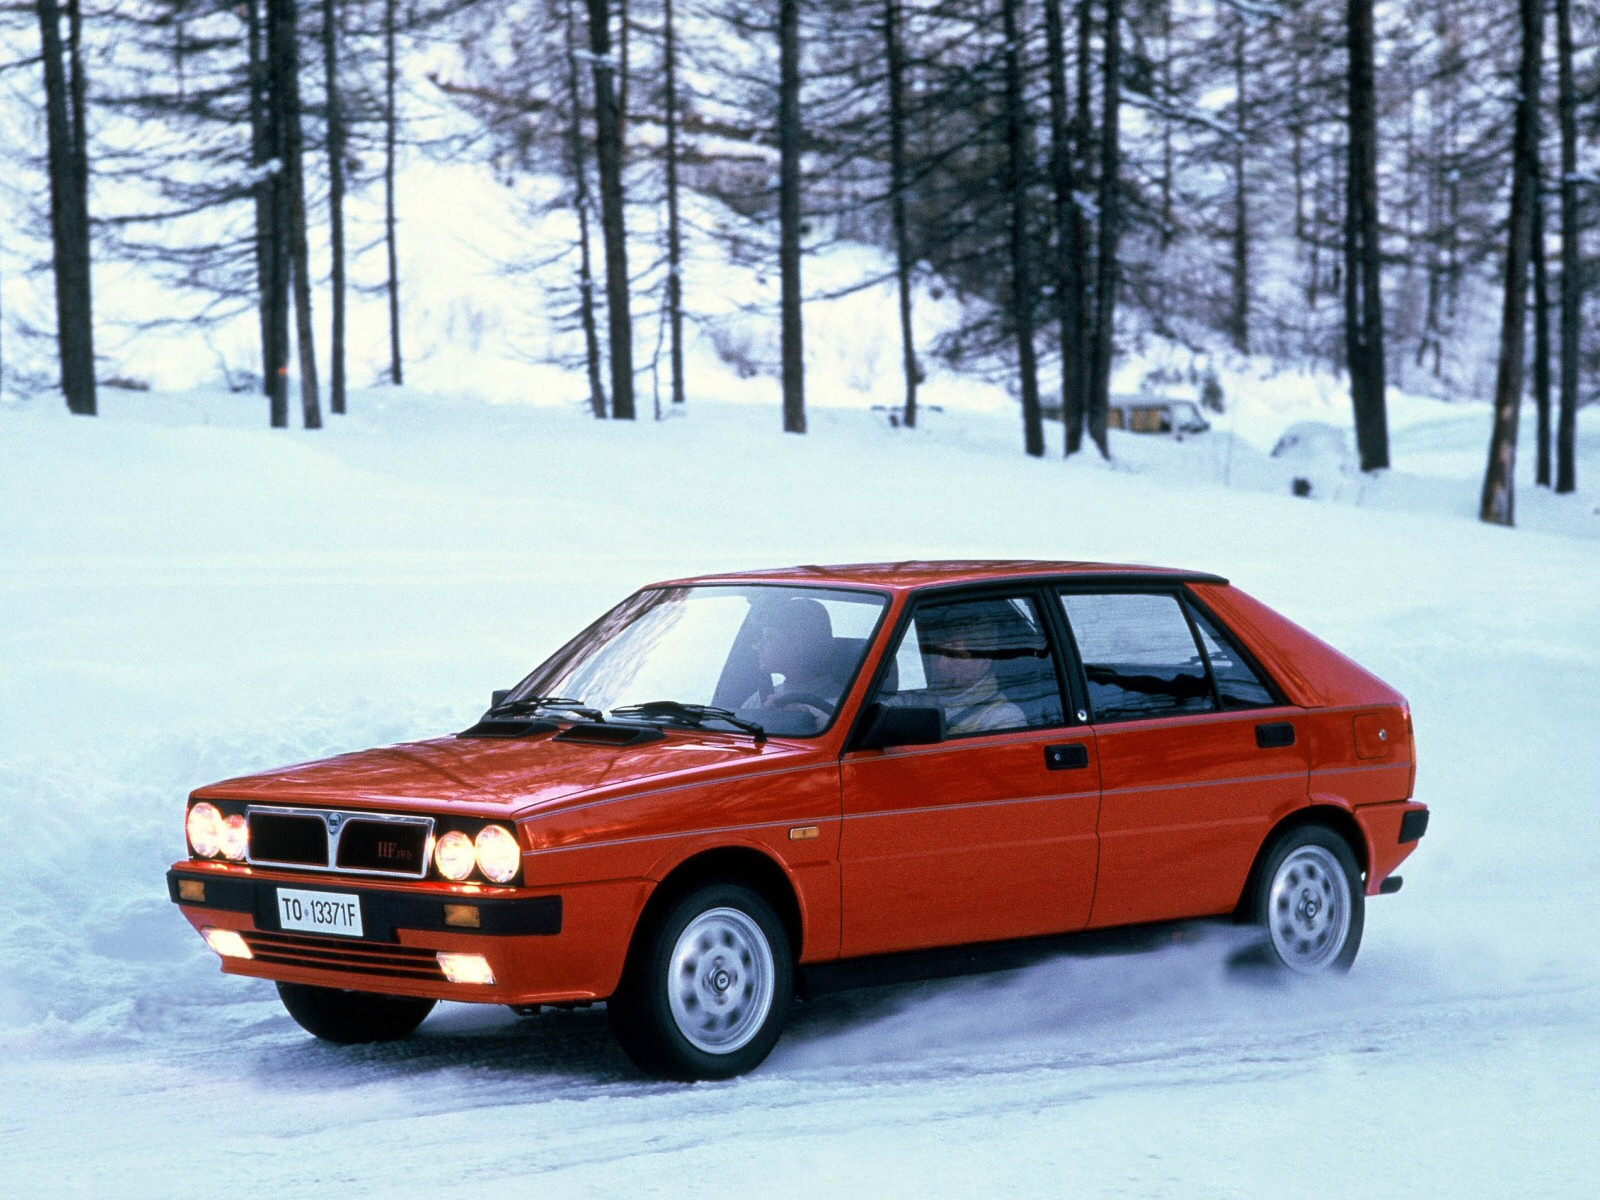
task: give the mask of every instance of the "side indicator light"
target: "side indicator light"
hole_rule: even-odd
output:
[[[803,841],[814,840],[819,837],[819,828],[814,826],[790,828],[789,839],[793,841]]]
[[[202,903],[206,900],[204,882],[197,880],[179,880],[179,900]]]
[[[457,904],[444,904],[444,920],[446,925],[450,926],[475,929],[481,927],[481,916],[479,908],[475,905]]]
[[[493,972],[483,955],[446,952],[439,952],[437,956],[440,967],[448,981],[458,984],[470,984],[492,986],[496,982]]]
[[[224,958],[249,959],[253,958],[252,952],[240,934],[234,930],[206,927],[201,932],[208,945],[220,956]]]

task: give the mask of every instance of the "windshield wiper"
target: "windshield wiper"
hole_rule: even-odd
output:
[[[489,709],[486,715],[493,717],[524,715],[547,709],[554,709],[572,712],[584,719],[604,723],[604,717],[600,710],[587,706],[580,700],[556,696],[533,696],[503,701]]]
[[[766,739],[764,726],[737,716],[732,710],[720,707],[669,700],[659,700],[614,708],[610,711],[614,717],[634,717],[646,719],[661,718],[671,720],[701,729],[707,720],[718,720],[753,735],[758,742]]]

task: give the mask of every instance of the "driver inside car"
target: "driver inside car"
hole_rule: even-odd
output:
[[[842,683],[835,675],[835,653],[831,619],[825,607],[815,599],[792,597],[765,612],[755,630],[757,655],[762,683],[741,707],[747,709],[783,709],[812,716],[819,731],[833,717]]]
[[[1005,651],[997,622],[986,614],[961,620],[952,612],[938,614],[944,620],[930,621],[921,629],[924,663],[929,685],[928,698],[945,711],[947,737],[1022,727],[1028,724],[1024,711],[1001,691],[996,675],[996,660]]]

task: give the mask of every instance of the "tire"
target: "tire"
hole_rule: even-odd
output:
[[[1273,847],[1264,860],[1255,895],[1255,918],[1266,934],[1265,953],[1272,965],[1303,975],[1348,972],[1356,957],[1364,928],[1364,900],[1358,864],[1347,842],[1327,826],[1309,825],[1287,832]]]
[[[688,1081],[730,1078],[751,1071],[768,1056],[781,1034],[793,998],[794,967],[789,937],[772,906],[751,889],[730,882],[704,886],[681,897],[640,928],[619,989],[607,1005],[613,1030],[624,1051],[643,1072],[661,1078]]]
[[[279,982],[277,986],[281,1001],[292,1018],[305,1030],[320,1039],[340,1045],[370,1044],[400,1040],[413,1033],[435,1006],[436,1000],[358,992],[285,982]]]

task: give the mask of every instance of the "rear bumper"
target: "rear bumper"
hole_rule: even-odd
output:
[[[1417,847],[1428,826],[1429,811],[1426,805],[1412,800],[1360,806],[1353,813],[1367,841],[1368,857],[1365,894],[1369,896],[1384,894],[1383,885],[1400,865]]]
[[[647,886],[642,881],[577,887],[559,893],[436,884],[374,886],[370,883],[182,862],[167,872],[168,895],[195,929],[216,928],[239,932],[253,957],[220,959],[226,973],[353,990],[495,1004],[553,1003],[602,999],[615,989],[632,924]],[[363,934],[360,938],[284,930],[279,922],[277,887],[359,897]],[[455,984],[446,979],[437,957],[440,952],[483,955],[494,974],[493,984]]]

